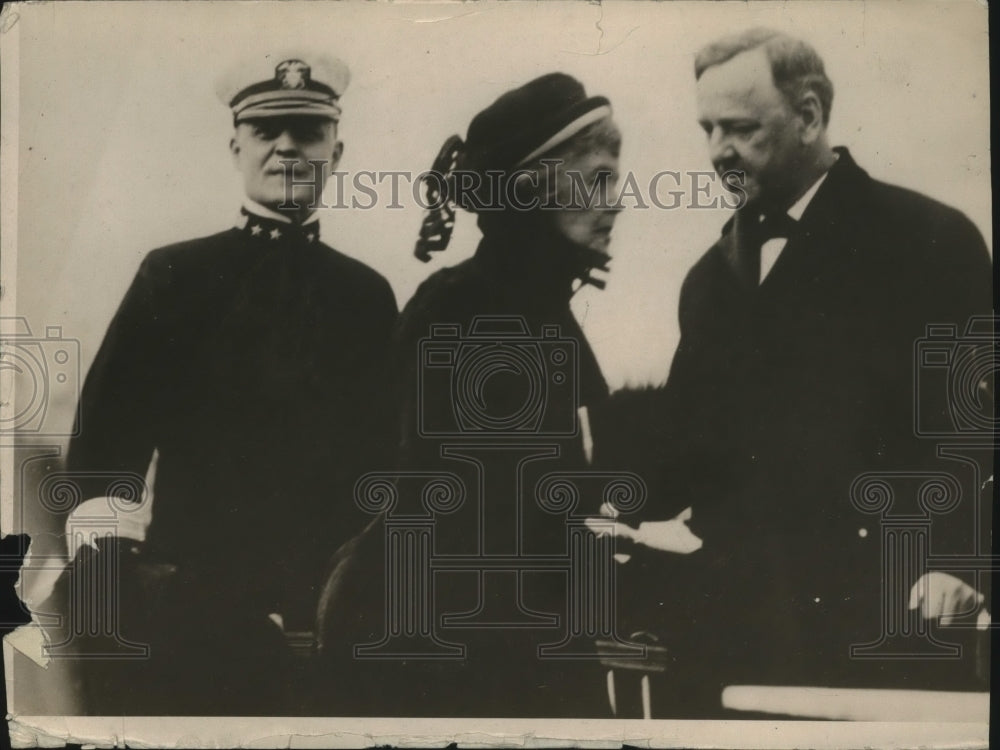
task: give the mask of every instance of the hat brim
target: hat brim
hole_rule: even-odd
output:
[[[496,103],[475,118],[466,139],[467,148],[463,158],[464,167],[479,170],[507,170],[521,166],[542,156],[574,136],[589,124],[611,114],[611,106],[609,100],[601,95],[580,100],[532,120],[526,111],[515,112],[492,123],[484,133],[473,133],[477,120],[497,107]],[[530,140],[524,136],[529,129],[532,136]],[[506,132],[501,135],[496,132],[501,129]]]
[[[583,111],[521,159],[516,166],[521,166],[547,153],[570,139],[590,125],[612,115],[612,109],[609,103],[600,96],[587,101],[588,107],[583,108]]]
[[[339,122],[341,111],[336,107],[323,107],[309,106],[307,107],[297,107],[249,108],[235,115],[234,121],[238,123],[250,120],[279,117],[314,117]]]
[[[280,90],[260,93],[245,98],[233,107],[234,121],[238,122],[249,119],[284,116],[310,116],[323,117],[336,121],[340,119],[341,109],[330,95],[321,92],[302,90]]]

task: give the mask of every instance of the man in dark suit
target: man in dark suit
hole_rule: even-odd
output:
[[[238,66],[219,85],[219,95],[234,115],[231,155],[243,179],[246,195],[238,225],[216,234],[154,250],[145,258],[101,345],[82,391],[78,434],[69,445],[68,470],[81,479],[81,499],[108,494],[107,476],[145,476],[155,455],[154,514],[143,545],[134,547],[125,565],[149,585],[138,584],[136,598],[122,603],[122,636],[151,646],[149,663],[123,662],[98,671],[88,699],[105,698],[93,711],[119,713],[273,713],[282,709],[273,697],[281,690],[281,631],[305,631],[311,627],[327,558],[367,521],[352,503],[352,485],[361,474],[386,464],[380,452],[390,445],[384,358],[397,311],[393,291],[378,273],[321,242],[316,208],[326,179],[340,161],[339,99],[348,82],[348,68],[339,60],[301,51],[287,56],[260,55]]]
[[[706,47],[695,59],[699,116],[716,170],[745,201],[715,243],[690,271],[682,287],[679,310],[681,337],[665,391],[660,438],[664,444],[659,516],[621,534],[642,543],[631,568],[649,602],[637,621],[661,630],[677,662],[671,670],[679,695],[674,710],[717,710],[721,684],[745,683],[869,685],[903,680],[882,661],[851,659],[850,646],[879,638],[882,585],[906,585],[910,606],[930,621],[975,613],[985,596],[955,573],[927,572],[918,581],[882,580],[880,518],[862,514],[851,502],[852,482],[869,471],[957,471],[935,459],[934,446],[914,437],[914,346],[929,324],[952,324],[962,333],[971,316],[991,314],[991,260],[979,232],[962,213],[919,194],[873,180],[843,148],[830,148],[826,132],[834,90],[811,46],[778,32],[757,28]],[[933,521],[932,551],[968,552],[972,543],[966,507]],[[920,408],[946,410],[944,391],[927,396]],[[917,662],[908,662],[908,676],[921,670]],[[902,515],[918,509],[896,507]]]

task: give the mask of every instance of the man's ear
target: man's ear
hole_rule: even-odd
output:
[[[814,91],[809,90],[804,93],[800,99],[797,110],[800,121],[800,139],[803,145],[811,144],[817,140],[825,128],[822,104]]]
[[[333,151],[331,156],[330,165],[330,171],[331,175],[336,170],[343,153],[344,147],[343,142],[338,140],[334,145]]]
[[[234,165],[238,167],[240,148],[234,133],[234,136],[230,139],[229,146]]]

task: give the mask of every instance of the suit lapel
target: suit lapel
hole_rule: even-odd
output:
[[[752,220],[746,212],[738,211],[727,223],[723,228],[723,233],[714,248],[724,268],[723,273],[727,280],[738,293],[750,297],[754,296],[757,291],[755,286],[748,285],[741,272],[742,256],[746,249],[747,222]]]
[[[864,206],[863,195],[871,178],[854,163],[846,149],[837,149],[840,157],[804,212],[794,235],[790,237],[760,289],[761,295],[768,297],[796,291],[792,287],[833,281],[836,275],[843,274],[847,267],[842,261],[842,254],[849,252],[859,219],[859,210]]]

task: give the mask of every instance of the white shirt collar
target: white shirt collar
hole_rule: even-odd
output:
[[[787,214],[796,221],[801,220],[802,216],[821,185],[826,179],[828,172],[824,172],[812,185],[787,211]]]
[[[248,198],[244,198],[243,207],[249,212],[258,216],[290,224],[294,223],[287,216],[266,207]],[[315,211],[301,224],[306,225],[318,221],[319,217]],[[241,217],[240,225],[246,221]]]
[[[762,282],[770,272],[787,242],[787,238],[775,237],[764,242],[761,248],[760,276],[758,281]],[[828,175],[829,171],[823,173],[795,203],[786,212],[788,216],[796,222],[800,221],[808,206]],[[765,218],[761,216],[757,219],[762,222]]]

